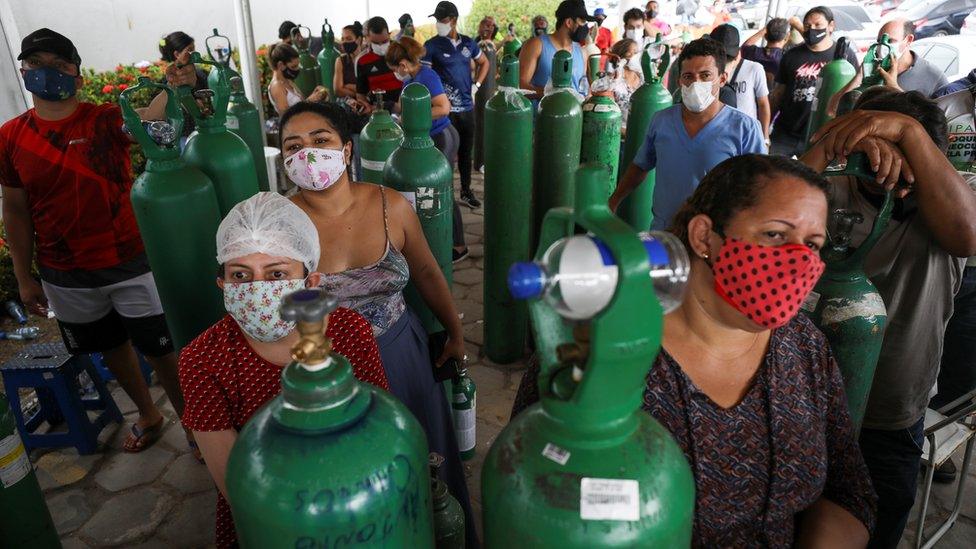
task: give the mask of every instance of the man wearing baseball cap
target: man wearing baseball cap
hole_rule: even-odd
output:
[[[586,77],[586,63],[580,44],[588,38],[588,23],[596,20],[587,13],[583,0],[564,0],[559,5],[555,13],[555,32],[533,37],[524,43],[519,56],[520,66],[520,88],[534,90],[535,93],[529,95],[535,107],[544,94],[545,87],[551,78],[551,66],[553,57],[557,51],[568,51],[572,53],[573,73],[573,84],[577,92],[585,96],[588,92],[588,83]]]
[[[753,61],[742,59],[740,52],[740,36],[737,28],[728,24],[722,24],[713,29],[709,36],[721,44],[727,55],[726,73],[729,77],[725,86],[731,88],[735,95],[735,107],[760,122],[764,139],[768,142],[770,122],[770,109],[768,97],[769,93],[764,68],[760,64]]]
[[[598,8],[594,10],[593,16],[597,25],[596,37],[595,38],[595,45],[599,48],[601,53],[606,54],[609,50],[613,43],[613,39],[612,32],[607,28],[603,26],[606,16],[603,8]]]
[[[436,21],[437,35],[423,43],[426,51],[424,59],[439,76],[451,104],[450,115],[451,124],[457,129],[459,136],[457,161],[461,190],[459,202],[473,209],[481,206],[471,187],[472,154],[474,149],[475,124],[474,115],[474,95],[488,77],[489,67],[487,57],[483,55],[477,41],[457,31],[458,10],[452,2],[440,1],[431,15]],[[472,61],[475,65],[476,76],[472,78]]]
[[[133,345],[149,360],[178,415],[183,413],[183,398],[178,384],[176,355],[129,199],[132,182],[128,136],[123,132],[121,112],[117,105],[82,103],[75,95],[84,82],[80,70],[81,59],[72,41],[45,27],[24,37],[18,58],[26,89],[33,95],[34,108],[0,126],[0,184],[3,190],[3,216],[21,300],[33,314],[47,315],[49,306],[55,313],[65,346],[74,354],[102,353],[106,364],[140,411],[123,448],[129,452],[140,452],[160,438],[165,422],[140,373]],[[194,77],[191,64],[187,70],[167,69],[167,81],[176,87]],[[34,279],[30,272],[35,253],[41,282]]]

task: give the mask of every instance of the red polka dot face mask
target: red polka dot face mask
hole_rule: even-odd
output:
[[[816,253],[806,246],[798,244],[792,244],[774,247],[757,245],[727,237],[712,267],[715,277],[715,291],[733,307],[758,325],[770,330],[785,325],[793,318],[825,269],[825,265]]]

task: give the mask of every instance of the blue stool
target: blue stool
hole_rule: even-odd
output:
[[[87,355],[72,356],[61,342],[31,345],[16,357],[3,364],[0,368],[7,397],[10,402],[22,440],[28,451],[35,448],[74,446],[81,455],[96,453],[98,445],[98,434],[111,421],[120,422],[124,419],[101,377]],[[26,413],[22,408],[19,392],[20,388],[33,388],[38,396],[38,405]],[[63,421],[69,426],[67,432],[42,434],[34,432],[44,420],[53,426]],[[92,385],[87,389],[79,385],[79,377],[84,371],[90,379]],[[87,410],[102,412],[93,421],[88,418]]]

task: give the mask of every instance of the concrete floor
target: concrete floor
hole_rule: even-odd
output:
[[[112,426],[103,432],[104,452],[90,456],[79,456],[72,448],[33,454],[38,476],[65,548],[105,547],[120,546],[137,548],[174,547],[206,547],[212,545],[215,490],[205,467],[195,462],[188,450],[174,411],[157,385],[151,391],[170,421],[162,441],[140,454],[124,454],[120,449],[128,427]],[[455,266],[454,293],[458,309],[462,314],[469,355],[477,358],[468,369],[478,388],[477,454],[466,466],[475,511],[480,517],[481,499],[479,478],[485,453],[508,420],[511,402],[526,364],[497,365],[480,356],[482,340],[482,315],[483,219],[480,210],[473,212],[462,207],[467,241],[472,257]],[[971,495],[964,500],[962,517],[938,546],[945,548],[970,548],[976,546],[976,498]],[[930,510],[929,525],[937,516],[946,516],[951,505],[953,486],[936,485]],[[113,395],[129,422],[135,418],[135,405],[117,388]],[[915,520],[914,512],[902,546],[909,547]],[[970,495],[976,489],[976,473],[969,470]],[[481,196],[482,184],[480,174],[475,174],[474,188]]]

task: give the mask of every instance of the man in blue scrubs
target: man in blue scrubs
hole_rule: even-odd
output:
[[[726,106],[718,100],[720,88],[726,83],[725,66],[727,58],[722,45],[706,37],[690,42],[678,57],[682,103],[658,112],[649,125],[645,141],[621,179],[609,202],[612,210],[643,181],[650,170],[656,169],[656,182],[653,199],[653,230],[666,230],[673,217],[712,167],[733,156],[752,153],[767,153],[759,121],[734,108]]]
[[[473,209],[482,205],[471,190],[471,173],[475,131],[474,103],[473,96],[488,76],[489,66],[486,56],[482,55],[477,42],[470,37],[457,32],[458,9],[451,1],[440,1],[431,17],[436,19],[437,36],[428,40],[424,45],[426,52],[424,62],[429,63],[440,78],[451,105],[450,122],[457,129],[459,137],[457,163],[461,187],[460,202]],[[477,76],[473,81],[471,67],[472,61],[476,64]]]

